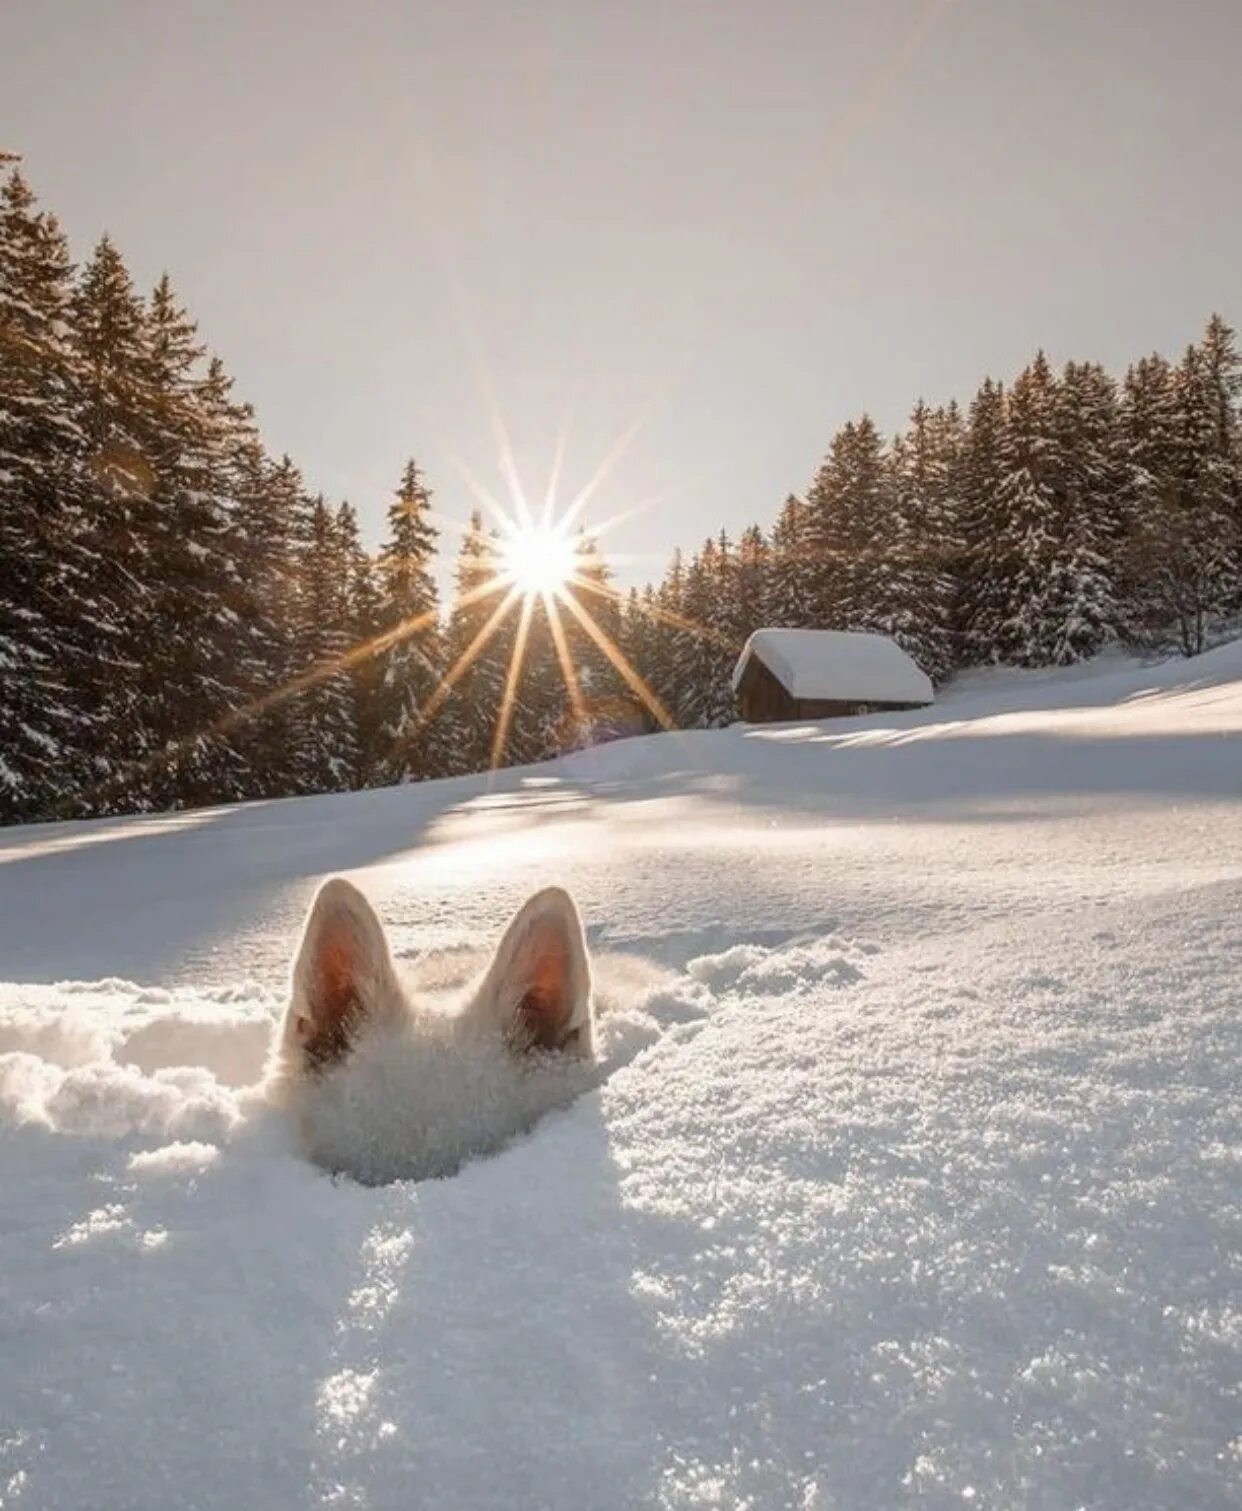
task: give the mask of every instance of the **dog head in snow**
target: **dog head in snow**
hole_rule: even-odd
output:
[[[455,953],[423,959],[403,970],[393,960],[380,922],[364,896],[344,878],[326,881],[313,902],[293,966],[290,1003],[275,1035],[266,1082],[269,1097],[293,1114],[305,1151],[317,1164],[369,1181],[449,1175],[468,1157],[494,1150],[553,1106],[564,1104],[588,1085],[595,1051],[590,965],[578,910],[565,890],[550,887],[532,896],[510,922],[490,960]]]

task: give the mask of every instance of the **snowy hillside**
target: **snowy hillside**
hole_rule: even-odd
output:
[[[35,827],[0,834],[0,1503],[3,1507],[794,1507],[884,1511],[899,1507],[1210,1508],[1238,1505],[1242,1478],[1242,644],[1153,669],[1118,660],[1059,674],[976,674],[917,714],[634,740],[499,777],[133,820]],[[366,1188],[326,1177],[291,1154],[283,1128],[242,1090],[258,1075],[299,922],[319,879],[344,870],[372,897],[399,954],[493,938],[523,896],[550,881],[576,893],[594,948],[653,961],[603,1026],[609,1080],[515,1145],[445,1181]]]

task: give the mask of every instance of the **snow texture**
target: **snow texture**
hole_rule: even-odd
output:
[[[466,1507],[1116,1508],[1235,1508],[1242,1483],[1242,1209],[1242,645],[1150,669],[1116,658],[1061,673],[978,673],[960,680],[931,712],[631,740],[500,776],[161,817],[7,830],[0,847],[0,1058],[0,1504],[7,1508]],[[297,1155],[288,1126],[254,1094],[304,908],[324,874],[347,870],[374,901],[398,956],[492,941],[518,901],[549,881],[573,888],[595,949],[620,961],[617,1000],[602,1022],[602,1081],[503,1150],[448,1179],[370,1187],[326,1176]]]
[[[792,698],[813,700],[837,700],[928,705],[935,700],[931,681],[894,639],[875,633],[798,629],[760,629],[749,637],[735,667],[731,684],[737,690],[750,657],[756,656],[778,679]]]

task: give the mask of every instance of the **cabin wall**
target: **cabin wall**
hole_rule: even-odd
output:
[[[748,661],[738,688],[738,699],[743,720],[753,723],[778,722],[793,720],[799,717],[795,703],[778,679],[757,656],[752,655]]]
[[[844,716],[859,716],[871,713],[902,711],[927,706],[923,704],[915,703],[876,701],[803,700],[792,700],[797,712],[793,717],[814,720]]]
[[[818,700],[793,698],[778,679],[757,655],[752,654],[747,663],[738,688],[738,700],[742,718],[749,723],[783,722],[817,720],[885,711],[898,711],[925,706],[917,703],[898,703],[870,700]]]

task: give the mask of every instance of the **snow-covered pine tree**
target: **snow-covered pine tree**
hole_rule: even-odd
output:
[[[770,595],[770,555],[767,541],[759,524],[752,524],[744,530],[738,542],[735,567],[736,601],[736,633],[741,644],[756,630],[765,626],[767,622],[765,615]]]
[[[652,691],[656,691],[656,643],[661,629],[655,614],[654,588],[648,583],[641,592],[635,587],[630,588],[620,613],[618,644],[620,652]],[[631,733],[655,727],[654,718],[635,694],[625,687],[619,695],[620,707],[626,720],[624,731]]]
[[[963,552],[957,602],[958,651],[964,664],[984,664],[999,660],[1001,629],[1008,616],[1008,595],[1012,564],[1005,553],[1012,542],[1002,528],[1001,497],[1006,431],[1006,397],[1002,385],[988,377],[975,395],[968,412],[962,448],[959,489]]]
[[[574,713],[567,689],[559,696],[562,749],[613,739],[632,725],[630,695],[612,660],[572,612],[562,611],[561,616],[582,699],[585,721]],[[566,588],[606,641],[619,650],[621,646],[623,614],[611,582],[612,574],[595,538],[583,529],[575,542],[575,578],[579,580]],[[563,673],[553,664],[551,677],[563,684]]]
[[[995,564],[1003,616],[996,629],[995,658],[1010,664],[1028,666],[1048,664],[1055,641],[1044,618],[1049,573],[1056,549],[1061,471],[1055,377],[1042,350],[1014,383],[1009,395],[996,506]]]
[[[350,672],[354,695],[354,710],[359,754],[356,778],[359,788],[377,784],[380,775],[375,766],[381,739],[381,722],[384,711],[384,658],[378,651],[382,608],[382,598],[376,561],[363,546],[355,512],[351,508],[347,517],[338,510],[338,526],[346,543],[349,559],[348,603],[348,630],[354,653]]]
[[[500,636],[495,634],[480,650],[476,644],[502,603],[505,591],[497,573],[497,542],[485,530],[480,512],[474,510],[461,542],[455,570],[455,593],[446,633],[445,676],[456,676],[453,691],[440,715],[448,738],[451,775],[487,769],[495,726],[500,708],[507,665]],[[468,661],[459,676],[456,670]]]
[[[1204,416],[1199,430],[1204,457],[1199,476],[1200,490],[1206,494],[1212,508],[1228,516],[1234,544],[1234,569],[1226,608],[1233,612],[1242,612],[1242,360],[1234,330],[1217,314],[1212,314],[1199,345],[1199,401]]]
[[[674,552],[663,580],[648,600],[656,614],[649,647],[648,683],[673,720],[679,723],[679,710],[682,692],[679,680],[683,652],[682,645],[687,633],[680,623],[684,615],[685,567],[682,553],[679,547]]]
[[[955,491],[958,437],[957,411],[931,410],[921,399],[912,412],[908,433],[894,438],[889,455],[891,523],[885,520],[871,548],[882,571],[883,595],[877,606],[882,621],[874,626],[893,636],[934,680],[942,680],[955,665],[953,622],[956,587],[952,570],[958,558],[958,502]]]
[[[1177,396],[1173,370],[1166,358],[1154,353],[1130,365],[1122,385],[1118,418],[1118,505],[1124,530],[1120,558],[1119,607],[1122,633],[1133,642],[1145,644],[1158,639],[1167,627],[1166,615],[1153,591],[1153,569],[1158,569],[1157,525],[1175,503],[1178,441]]]
[[[72,270],[65,240],[52,216],[37,210],[34,195],[15,171],[0,190],[0,823],[53,811],[82,779],[80,753],[90,742],[90,717],[79,696],[92,668],[92,618],[108,624],[113,616],[94,597],[96,576],[84,537],[82,506],[84,441],[77,419],[79,378],[68,332]]]
[[[149,639],[136,679],[145,741],[155,756],[147,772],[142,802],[159,809],[235,800],[246,794],[247,781],[227,717],[246,700],[239,647],[245,633],[236,610],[243,593],[238,571],[237,496],[242,486],[242,450],[254,438],[249,410],[231,401],[231,381],[216,358],[201,377],[198,370],[203,353],[194,324],[179,305],[165,275],[147,303],[146,345],[138,422],[142,453],[151,476],[143,515],[148,576],[145,618]]]
[[[769,555],[768,588],[764,606],[763,621],[766,626],[799,628],[812,627],[816,622],[816,566],[810,534],[807,504],[791,493],[786,499],[772,529]]]
[[[965,515],[966,422],[955,399],[932,411],[932,447],[936,470],[936,516],[932,525],[941,542],[940,566],[951,582],[950,641],[954,668],[961,664],[963,651],[960,633],[960,597],[968,570]]]
[[[705,613],[700,620],[707,632],[700,641],[699,651],[706,678],[703,694],[705,705],[703,721],[710,728],[726,727],[736,716],[736,702],[731,682],[732,674],[745,637],[742,623],[740,558],[726,531],[722,529],[714,543],[714,552],[705,549],[703,564],[709,595]]]
[[[374,728],[365,729],[367,716],[376,713],[375,707],[368,707],[360,695],[360,682],[364,671],[374,669],[375,661],[359,655],[374,638],[374,608],[379,595],[371,564],[362,546],[357,512],[350,502],[342,501],[332,514],[335,550],[340,564],[341,577],[338,587],[337,610],[341,635],[345,646],[345,669],[350,691],[350,704],[354,754],[350,780],[351,788],[361,788],[381,784],[373,767],[368,764],[368,750],[374,750],[374,744],[366,745],[365,735],[374,735]]]
[[[647,582],[639,596],[639,612],[647,621],[641,658],[633,663],[668,720],[673,718],[672,705],[668,692],[671,677],[673,636],[677,632],[667,619],[668,610],[662,606],[663,585],[659,588]],[[664,720],[644,701],[636,697],[633,701],[633,711],[637,727],[648,732],[664,728]]]
[[[1231,611],[1239,598],[1239,563],[1242,545],[1236,510],[1237,470],[1228,445],[1228,346],[1221,331],[1209,328],[1209,341],[1189,347],[1176,370],[1168,370],[1169,390],[1163,405],[1149,417],[1172,422],[1151,435],[1148,451],[1167,447],[1168,463],[1156,474],[1154,456],[1145,472],[1130,462],[1131,490],[1141,483],[1147,509],[1134,520],[1127,558],[1128,576],[1141,595],[1144,628],[1153,639],[1170,630],[1186,656],[1205,650],[1214,625]],[[1128,383],[1125,409],[1128,453],[1133,452],[1138,396]],[[1145,368],[1146,387],[1154,392],[1158,366]]]
[[[1093,656],[1119,633],[1121,615],[1117,597],[1123,534],[1116,384],[1098,364],[1070,362],[1065,367],[1054,399],[1058,446],[1058,508],[1040,618],[1040,661],[1064,666]]]
[[[715,543],[709,537],[702,551],[691,558],[684,568],[681,589],[681,617],[687,627],[678,632],[673,655],[672,680],[673,703],[670,708],[680,728],[705,728],[710,702],[711,660],[706,648],[706,640],[709,633],[706,622],[710,615],[714,578]]]
[[[80,418],[86,445],[81,534],[94,563],[97,599],[105,608],[96,620],[97,648],[74,691],[96,734],[90,745],[83,800],[89,812],[149,810],[153,805],[149,780],[158,752],[143,696],[142,668],[152,646],[151,496],[157,479],[145,452],[143,427],[147,355],[146,313],[117,249],[105,235],[81,273],[72,300],[72,336],[81,379]]]
[[[812,545],[820,584],[818,614],[821,627],[889,632],[900,597],[897,512],[894,501],[891,470],[886,460],[883,440],[871,417],[864,414],[859,420],[848,422],[835,438],[829,454],[808,495]]]
[[[291,722],[299,760],[298,787],[308,793],[346,790],[352,785],[358,762],[352,680],[343,662],[350,648],[349,621],[349,563],[335,516],[321,495],[312,501],[303,518],[295,644],[300,673],[312,678],[292,704]]]
[[[288,456],[275,463],[265,457],[256,441],[245,449],[239,461],[236,533],[240,590],[238,666],[244,709],[250,710],[230,737],[244,764],[248,796],[275,798],[301,789],[303,766],[297,744],[294,694],[289,689],[298,672],[300,561],[304,520],[308,509],[302,477]]]
[[[850,544],[847,494],[850,450],[853,444],[852,422],[838,431],[806,494],[804,534],[809,564],[808,591],[811,612],[807,626],[817,628],[847,628],[848,611],[845,604]]]
[[[422,712],[441,682],[443,667],[437,596],[432,569],[438,532],[430,520],[430,493],[414,460],[408,460],[387,515],[388,534],[378,556],[377,571],[380,598],[378,629],[398,636],[382,654],[381,711],[372,768],[375,779],[397,782],[441,775],[447,760],[438,729],[423,719]]]
[[[736,595],[733,580],[733,551],[725,531],[718,540],[709,537],[685,570],[681,594],[680,616],[686,627],[676,632],[672,683],[673,701],[669,706],[679,726],[685,728],[723,727],[734,718],[734,702],[730,679],[736,657]]]
[[[562,724],[563,681],[555,653],[547,612],[540,594],[524,597],[518,594],[509,613],[499,624],[493,641],[482,654],[490,659],[503,688],[512,690],[507,729],[502,743],[499,737],[501,700],[493,714],[489,762],[498,765],[526,764],[556,755],[569,735]],[[524,638],[518,645],[523,618],[526,622]]]

